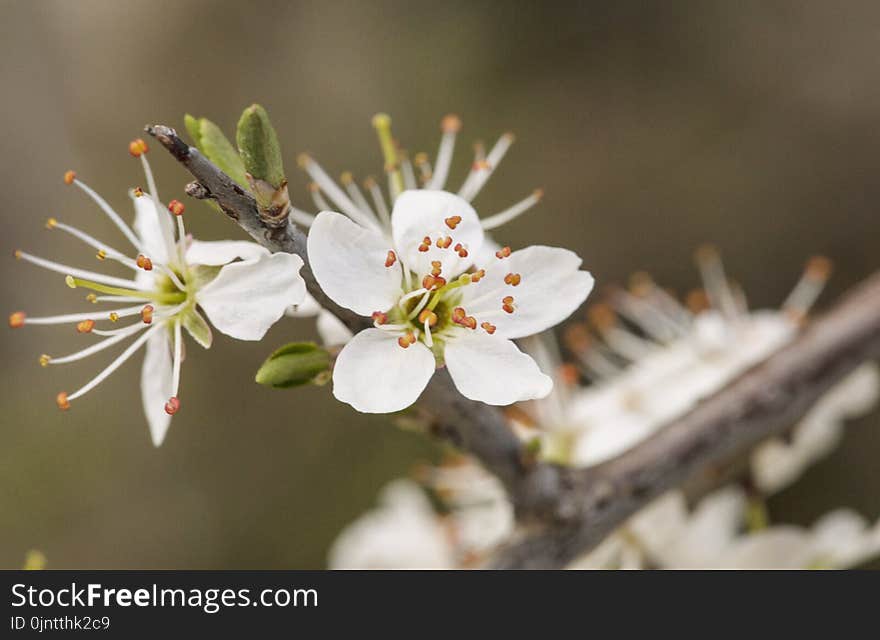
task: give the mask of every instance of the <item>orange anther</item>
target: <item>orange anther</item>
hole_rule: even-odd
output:
[[[445,219],[445,223],[449,228],[454,230],[461,221],[462,220],[461,216],[452,216]]]
[[[90,333],[93,329],[95,324],[94,320],[89,319],[80,322],[76,324],[76,329],[78,333]]]
[[[371,314],[372,318],[376,324],[383,324],[387,323],[388,318],[386,313],[380,311],[376,311]]]
[[[10,314],[9,319],[9,328],[19,328],[24,326],[26,318],[26,313],[21,311]]]
[[[708,310],[711,306],[708,296],[704,290],[700,289],[696,289],[689,292],[686,297],[685,302],[686,306],[692,313],[697,314],[702,312]]]
[[[432,311],[428,309],[423,309],[420,313],[418,317],[418,321],[423,324],[427,321],[429,326],[433,327],[437,324],[438,318],[436,314]]]
[[[449,248],[453,240],[451,236],[447,236],[444,238],[438,238],[435,243],[438,248],[444,249]]]
[[[501,249],[495,252],[495,254],[498,259],[508,258],[511,254],[511,248],[508,246],[506,246]]]
[[[576,366],[570,363],[565,363],[560,366],[558,370],[561,381],[569,385],[574,385],[579,381],[580,375]]]
[[[169,398],[164,407],[165,412],[169,415],[173,415],[177,413],[180,407],[180,401],[176,396],[172,396],[174,397]]]
[[[484,277],[486,273],[484,269],[481,269],[470,275],[470,280],[472,283],[476,283],[480,281]]]
[[[63,180],[66,185],[71,185],[76,180],[76,174],[73,170],[69,170],[65,172]]]
[[[150,271],[153,269],[153,265],[151,259],[143,255],[138,255],[136,259],[136,265],[140,268],[146,271]]]
[[[831,273],[832,269],[832,264],[831,260],[823,256],[813,256],[808,262],[806,268],[806,276],[812,280],[823,281],[827,280]]]
[[[518,286],[521,281],[521,275],[516,273],[509,273],[505,276],[504,281],[505,283],[511,286]]]
[[[142,320],[144,324],[151,324],[153,320],[154,307],[148,304],[144,306],[140,313]]]
[[[488,322],[483,322],[480,326],[490,335],[494,334],[496,330],[496,326]]]
[[[443,132],[459,132],[462,126],[462,122],[458,116],[454,114],[449,114],[444,117],[441,122],[441,128]]]
[[[179,216],[183,214],[185,210],[184,204],[178,200],[174,199],[169,202],[168,206],[168,210],[174,215]]]
[[[149,150],[146,142],[142,139],[138,138],[130,142],[129,147],[129,153],[134,157],[140,157],[144,153],[145,153]]]
[[[513,313],[514,309],[513,305],[514,299],[512,296],[505,296],[502,300],[502,309],[507,313]]]
[[[442,262],[436,260],[431,262],[432,268],[431,275],[436,277],[440,275],[442,270]]]
[[[407,331],[403,336],[398,337],[398,343],[401,348],[408,348],[411,344],[415,344],[416,340],[414,333],[412,331]]]
[[[446,284],[447,282],[444,278],[440,276],[435,276],[429,274],[423,277],[422,284],[423,288],[428,289],[429,291],[438,289]]]
[[[384,265],[387,268],[391,268],[396,262],[397,258],[395,252],[390,249],[387,253],[386,259]]]
[[[56,404],[60,410],[65,411],[70,408],[70,403],[66,392],[59,392],[56,397]]]
[[[135,187],[133,190],[133,195],[138,198],[143,196],[144,194],[144,190],[140,187]]]

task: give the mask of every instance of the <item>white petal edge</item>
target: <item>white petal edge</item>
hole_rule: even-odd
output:
[[[201,241],[193,240],[187,249],[186,258],[188,263],[211,266],[221,266],[232,262],[237,259],[248,261],[269,255],[269,251],[256,243],[245,241]]]
[[[155,447],[159,447],[163,442],[171,421],[171,416],[165,412],[164,408],[172,392],[172,366],[171,347],[167,332],[159,331],[147,340],[145,357],[142,365],[141,386],[142,401],[152,441]]]
[[[171,214],[157,206],[151,196],[146,195],[138,196],[131,195],[135,210],[134,230],[142,244],[141,248],[152,261],[165,264],[169,263],[169,256],[162,227],[173,238],[173,226],[170,218]]]
[[[380,329],[367,329],[355,335],[342,350],[337,358],[333,373],[333,392],[335,397],[363,413],[392,413],[406,408],[418,399],[434,372],[436,364],[433,353],[420,341],[405,348],[399,347],[397,335]]]
[[[302,302],[306,294],[305,284],[299,272],[304,262],[296,255],[284,253],[268,254],[253,261],[237,262],[224,266],[216,277],[198,292],[197,301],[213,325],[223,333],[239,340],[260,340],[274,323],[281,318],[288,307]]]
[[[336,303],[363,316],[369,316],[376,311],[387,311],[396,303],[401,294],[401,272],[399,260],[391,267],[385,267],[386,258],[391,247],[386,239],[376,231],[362,227],[342,214],[326,211],[318,214],[308,233],[308,251],[311,268],[323,291]]]
[[[510,340],[486,334],[479,329],[451,338],[445,348],[444,355],[447,368],[458,390],[467,398],[493,405],[508,405],[516,402],[542,398],[548,396],[553,387],[552,379],[540,371],[534,360],[522,351]]]
[[[477,213],[467,201],[449,192],[428,190],[410,190],[402,193],[395,202],[391,222],[394,243],[409,268],[421,276],[431,271],[431,261],[441,261],[441,274],[448,279],[457,276],[473,264],[481,249],[484,235]],[[454,240],[449,248],[441,249],[436,246],[436,239],[449,236]],[[462,259],[453,248],[459,243],[467,247],[468,255]],[[426,235],[432,242],[428,252],[420,252],[419,247]],[[461,216],[461,220],[452,230],[444,221],[453,216]]]
[[[513,339],[536,334],[560,323],[573,313],[585,300],[593,288],[594,280],[589,272],[578,270],[582,261],[576,254],[566,249],[536,245],[514,252],[507,258],[495,261],[488,266],[486,275],[479,283],[464,287],[462,305],[481,322],[481,315],[496,326],[496,335]],[[508,314],[502,311],[502,298],[513,295],[515,312]],[[521,280],[517,287],[505,284],[504,279],[509,273],[520,274]]]

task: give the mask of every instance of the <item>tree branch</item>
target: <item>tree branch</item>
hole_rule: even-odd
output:
[[[593,547],[639,509],[659,495],[737,455],[744,455],[764,439],[785,431],[808,411],[824,392],[865,361],[880,355],[880,272],[858,287],[822,318],[813,322],[799,338],[651,437],[615,459],[588,469],[570,469],[529,460],[499,409],[465,399],[456,391],[447,372],[439,370],[418,402],[432,417],[436,432],[475,456],[505,484],[521,521],[529,525],[524,535],[499,552],[492,563],[497,568],[560,568]],[[291,223],[275,228],[261,219],[254,199],[202,155],[179,138],[172,128],[159,125],[146,128],[197,180],[186,187],[192,197],[213,200],[254,239],[271,250],[295,253],[306,263],[301,272],[313,297],[356,332],[368,325],[368,321],[337,305],[324,295],[309,268],[305,235]]]
[[[588,469],[560,471],[562,489],[557,498],[555,518],[538,530],[502,550],[492,562],[496,568],[537,568],[562,567],[596,545],[628,517],[662,493],[735,455],[743,455],[767,437],[782,433],[805,414],[826,391],[865,361],[880,356],[880,272],[847,294],[833,309],[810,325],[796,340],[747,372],[719,392],[697,405],[692,411],[617,458]]]

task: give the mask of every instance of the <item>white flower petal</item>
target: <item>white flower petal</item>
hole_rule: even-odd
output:
[[[541,372],[532,358],[520,351],[512,341],[485,333],[479,329],[450,338],[444,352],[446,365],[458,390],[467,398],[495,405],[508,405],[516,402],[546,397],[553,388],[552,379]]]
[[[290,317],[312,317],[316,316],[322,311],[322,307],[318,303],[310,294],[306,293],[304,300],[300,304],[292,306],[286,310],[285,314]]]
[[[334,346],[343,345],[349,342],[354,335],[348,327],[333,314],[325,310],[321,310],[317,317],[316,326],[318,332],[325,346]]]
[[[153,444],[157,447],[161,445],[171,421],[171,416],[165,412],[164,407],[172,393],[172,364],[171,347],[167,332],[159,331],[147,340],[145,358],[142,365],[141,390],[144,410],[148,423]]]
[[[449,279],[463,272],[472,265],[482,246],[484,233],[476,212],[468,202],[458,196],[444,191],[410,190],[402,193],[395,202],[392,214],[392,232],[395,246],[406,262],[407,266],[421,276],[431,271],[431,261],[441,261],[441,275]],[[453,239],[450,247],[445,249],[438,248],[435,243],[439,237],[449,237]],[[419,247],[427,236],[432,241],[428,252],[420,252]],[[454,248],[458,243],[467,248],[467,257],[461,258]],[[453,229],[448,226],[446,219],[456,216],[462,218]]]
[[[198,292],[197,300],[212,324],[220,331],[234,338],[245,340],[259,340],[282,315],[289,306],[302,302],[306,291],[304,281],[298,273],[304,262],[297,256],[285,253],[268,254],[253,261],[237,262],[224,266],[216,278]]]
[[[333,393],[337,399],[348,404],[363,413],[389,413],[401,410],[414,403],[424,389],[434,372],[436,364],[432,353],[422,342],[417,342],[404,349],[399,346],[396,334],[378,329],[367,329],[358,333],[343,349],[337,358],[333,373]]]
[[[166,264],[170,261],[163,231],[163,226],[169,237],[174,237],[173,226],[169,212],[162,210],[158,210],[151,196],[145,195],[138,197],[132,195],[135,211],[134,230],[141,241],[142,249],[153,262]]]
[[[224,265],[239,259],[247,261],[260,258],[270,253],[267,249],[253,242],[243,241],[201,241],[193,240],[187,250],[186,257],[187,263],[214,266]]]
[[[496,335],[508,338],[519,338],[538,333],[563,321],[582,304],[592,289],[594,280],[588,272],[578,270],[582,260],[574,253],[565,249],[542,246],[532,246],[512,253],[508,258],[497,260],[486,268],[486,275],[477,283],[463,287],[462,306],[480,322],[485,318],[497,327]],[[513,296],[515,312],[508,314],[502,310],[502,298]],[[504,281],[507,274],[517,274],[521,278],[518,285],[512,286]]]
[[[347,217],[335,212],[320,212],[308,233],[308,252],[312,270],[323,291],[338,304],[364,316],[369,316],[376,311],[386,311],[392,307],[401,295],[401,272],[399,260],[391,267],[385,267],[388,252],[391,248],[387,240],[374,230],[367,229],[353,222]]]

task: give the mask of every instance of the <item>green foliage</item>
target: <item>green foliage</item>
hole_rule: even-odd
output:
[[[260,368],[255,377],[257,383],[278,388],[286,388],[304,385],[309,383],[320,384],[326,383],[330,369],[331,358],[328,352],[314,343],[310,342],[294,342],[286,345],[273,352]]]
[[[283,185],[285,178],[280,147],[275,131],[264,108],[258,104],[254,104],[244,110],[237,126],[236,139],[240,155],[246,171],[257,181],[262,181],[277,189]]]
[[[245,165],[237,150],[223,133],[218,126],[206,118],[196,118],[186,113],[185,118],[185,126],[196,147],[210,160],[242,187],[248,188]]]

